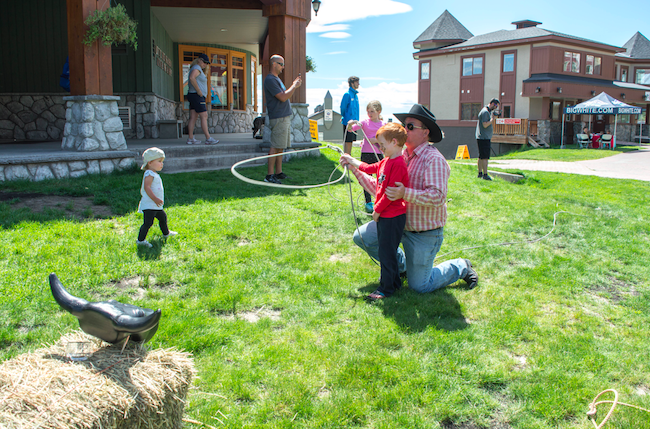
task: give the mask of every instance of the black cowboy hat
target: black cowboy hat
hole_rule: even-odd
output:
[[[398,120],[404,124],[407,118],[410,117],[420,120],[427,129],[429,129],[429,141],[435,143],[440,142],[443,138],[442,131],[436,123],[435,117],[425,106],[418,104],[414,104],[409,113],[395,113],[394,115]]]

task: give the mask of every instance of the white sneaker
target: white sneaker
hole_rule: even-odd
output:
[[[206,145],[210,145],[217,144],[220,142],[211,137],[212,138],[207,139],[205,142]]]
[[[140,241],[136,239],[136,243],[137,245],[141,245],[146,247],[151,248],[153,247],[151,243],[150,243],[146,240]]]
[[[194,138],[188,138],[187,142],[185,142],[189,145],[194,144],[199,144],[200,142],[200,141]]]
[[[164,237],[165,239],[169,237],[178,235],[178,233],[174,231],[172,231],[170,230],[167,235],[163,235],[163,239]]]

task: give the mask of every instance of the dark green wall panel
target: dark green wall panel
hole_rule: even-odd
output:
[[[65,0],[24,0],[20,1],[3,1],[0,14],[0,93],[66,93],[59,85],[59,80],[67,55],[67,21]]]
[[[118,2],[124,5],[128,13],[138,24],[138,48],[136,52],[128,46],[126,54],[112,55],[113,67],[113,88],[115,93],[126,92],[152,92],[151,69],[151,46],[150,39],[151,35],[150,22],[150,0],[121,0]]]

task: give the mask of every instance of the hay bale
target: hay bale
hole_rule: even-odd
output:
[[[122,345],[112,345],[79,331],[63,336],[56,345],[16,357],[0,365],[0,427],[13,429],[34,428],[148,428],[181,428],[186,395],[195,374],[194,364],[190,354],[172,349],[147,350],[142,344],[130,343],[122,350]],[[85,361],[71,361],[66,354],[66,343],[76,341],[90,342],[93,351]]]

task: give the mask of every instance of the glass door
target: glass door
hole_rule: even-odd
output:
[[[229,110],[228,85],[228,53],[213,53],[210,68],[210,103],[213,109],[220,110]]]

